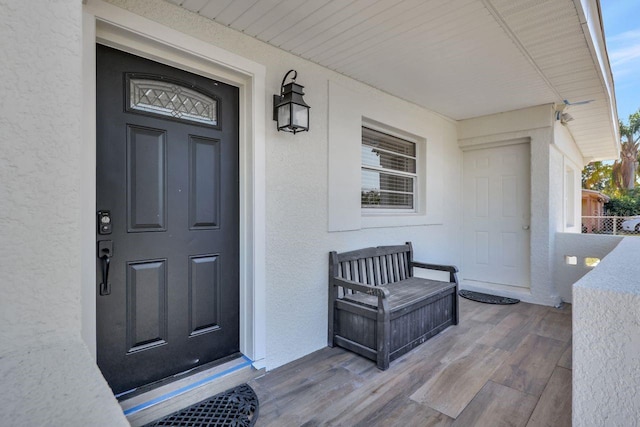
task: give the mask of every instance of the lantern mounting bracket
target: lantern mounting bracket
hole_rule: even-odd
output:
[[[293,70],[289,70],[285,75],[281,84],[281,89],[280,96],[283,96],[284,92],[284,87],[288,76],[292,73],[294,73],[294,76],[290,79],[295,82],[295,81],[297,77],[297,71]]]

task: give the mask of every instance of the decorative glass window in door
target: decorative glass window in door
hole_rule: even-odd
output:
[[[129,105],[127,109],[168,116],[173,118],[197,122],[214,126],[218,126],[218,103],[216,99],[197,91],[166,79],[137,78],[132,76],[128,76]]]

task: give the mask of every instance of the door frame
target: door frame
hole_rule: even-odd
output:
[[[527,131],[485,135],[486,136],[458,140],[461,152],[521,144],[528,144],[530,157],[530,187],[529,191],[530,225],[529,288],[520,288],[504,285],[473,281],[461,279],[461,288],[474,291],[488,293],[497,293],[504,296],[521,299],[522,301],[546,305],[553,305],[557,303],[553,297],[549,297],[548,288],[552,287],[552,279],[548,269],[542,268],[545,259],[548,260],[549,249],[549,237],[543,230],[548,230],[548,210],[545,220],[545,215],[534,215],[533,208],[537,201],[548,199],[548,191],[545,187],[549,180],[549,168],[540,167],[536,168],[535,165],[548,165],[550,136],[545,129],[532,129]],[[462,263],[460,277],[464,276],[465,265]],[[461,182],[463,182],[465,171],[461,169]],[[462,189],[460,198],[464,197],[464,189]],[[464,241],[459,248],[464,251]],[[544,256],[533,256],[536,252]],[[536,204],[543,206],[542,202]],[[548,258],[543,258],[546,253]]]
[[[253,361],[253,366],[259,369],[266,367],[266,286],[265,282],[266,242],[266,213],[265,190],[266,174],[265,129],[266,105],[266,68],[260,64],[100,0],[87,0],[83,6],[83,65],[82,74],[83,92],[81,188],[81,232],[80,238],[81,260],[81,311],[82,337],[96,360],[96,275],[95,270],[96,186],[96,83],[95,46],[97,42],[155,61],[239,87],[240,213],[240,351]]]

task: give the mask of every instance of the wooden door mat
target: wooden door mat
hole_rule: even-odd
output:
[[[488,294],[477,292],[465,290],[460,290],[459,293],[460,296],[471,300],[483,303],[504,305],[520,303],[519,299],[510,298]]]
[[[145,425],[144,427],[174,426],[179,427],[208,427],[229,426],[250,427],[254,425],[258,416],[259,404],[258,398],[253,389],[245,383],[232,389],[219,394],[162,418]]]

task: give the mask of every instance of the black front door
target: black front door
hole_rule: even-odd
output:
[[[239,352],[239,204],[238,89],[234,87],[113,49],[97,45],[97,293],[97,348],[98,366],[116,394]]]

